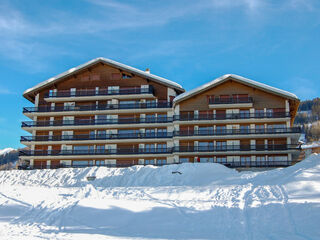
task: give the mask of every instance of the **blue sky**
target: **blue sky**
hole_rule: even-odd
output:
[[[116,60],[141,69],[150,68],[152,73],[175,81],[183,85],[187,91],[226,73],[235,73],[295,93],[303,100],[320,96],[320,60],[320,1],[316,0],[268,0],[203,0],[191,1],[171,0],[152,1],[78,0],[34,1],[0,0],[0,101],[2,112],[0,116],[0,148],[11,147],[20,147],[19,136],[28,134],[20,129],[21,120],[29,120],[22,115],[22,107],[32,105],[22,98],[23,91],[48,78],[89,60],[100,56]]]

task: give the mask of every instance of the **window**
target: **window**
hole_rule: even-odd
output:
[[[146,106],[149,107],[156,107],[157,105],[157,104],[156,100],[147,100],[146,102]]]
[[[92,166],[93,165],[93,161],[91,160],[89,161],[72,161],[72,166],[81,166],[79,167],[86,166]]]
[[[216,134],[225,134],[226,132],[226,126],[216,126]]]
[[[95,139],[95,131],[90,131],[89,136],[90,139]]]
[[[87,145],[77,145],[73,147],[73,150],[78,153],[85,153],[83,154],[88,153],[89,146]]]
[[[145,152],[155,152],[155,144],[145,144]]]
[[[214,162],[214,158],[212,157],[200,157],[200,162],[203,163],[212,162],[213,163]]]
[[[213,134],[213,127],[209,126],[202,127],[200,126],[198,130],[198,131],[200,135],[207,134]]]
[[[213,142],[199,142],[198,145],[198,150],[201,151],[209,151],[213,150]]]
[[[179,161],[180,159],[180,163],[188,163],[189,162],[189,158],[180,158]]]
[[[216,149],[219,150],[226,150],[227,149],[226,144],[226,142],[224,141],[217,141],[216,144]]]
[[[240,133],[244,134],[245,133],[249,133],[249,125],[241,125],[240,128]]]
[[[155,114],[150,114],[146,115],[146,122],[153,123],[151,122],[155,122],[156,117]]]
[[[166,144],[157,144],[157,151],[160,152],[166,152],[167,146]]]
[[[118,94],[119,92],[119,86],[109,86],[108,89],[108,94]]]
[[[245,118],[249,118],[250,117],[250,113],[249,110],[240,110],[240,117],[241,119]]]
[[[146,129],[145,131],[145,135],[148,137],[154,137],[155,135],[155,129]]]
[[[99,153],[105,153],[105,145],[97,145],[96,148],[96,152]]]
[[[97,133],[97,138],[100,139],[105,139],[106,137],[106,131],[104,130],[98,130]]]
[[[165,159],[158,159],[157,161],[157,165],[163,165],[167,164],[167,160]]]
[[[73,139],[73,131],[62,131],[62,139],[64,140]]]
[[[165,114],[158,114],[158,122],[165,122],[167,118],[167,115]]]
[[[143,162],[147,165],[154,165],[154,160],[153,159],[151,160],[146,160]]]
[[[75,102],[65,102],[64,105],[64,110],[74,110],[75,106]]]
[[[264,133],[265,130],[264,125],[260,124],[262,125],[257,125],[255,126],[256,132],[257,133]]]
[[[220,156],[216,157],[216,162],[219,163],[225,164],[227,162],[227,158],[223,156]]]
[[[76,88],[71,88],[70,91],[70,96],[72,97],[76,96]]]
[[[273,117],[273,109],[267,109],[266,113],[267,117]]]
[[[161,129],[157,129],[157,136],[160,137],[166,137],[167,135],[167,129],[165,128]]]
[[[122,74],[122,79],[129,79],[133,77],[127,74],[122,73],[124,74]]]
[[[260,118],[264,117],[264,110],[262,109],[256,109],[255,112],[255,117]]]
[[[105,165],[105,161],[103,160],[97,160],[95,162],[97,167],[98,166],[104,166]]]

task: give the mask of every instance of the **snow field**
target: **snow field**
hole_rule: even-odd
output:
[[[172,165],[160,167],[148,166],[137,166],[129,168],[114,168],[96,167],[80,169],[37,170],[27,171],[0,171],[0,239],[199,239],[320,239],[320,230],[318,223],[320,216],[320,156],[315,154],[304,161],[289,168],[260,172],[238,172],[218,164],[208,163]],[[95,181],[87,181],[86,176],[97,176]],[[171,174],[179,170],[182,174]]]

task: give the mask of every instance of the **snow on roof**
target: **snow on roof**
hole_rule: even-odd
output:
[[[226,74],[209,82],[194,89],[181,94],[174,99],[174,103],[176,103],[184,99],[186,99],[198,93],[203,91],[220,84],[230,78],[234,79],[247,85],[253,86],[264,90],[270,92],[283,96],[299,100],[298,99],[296,95],[286,91],[258,82],[238,75],[232,74]]]
[[[76,67],[70,69],[64,72],[46,80],[38,84],[33,87],[26,90],[23,94],[24,95],[34,91],[40,88],[48,85],[53,83],[62,78],[72,74],[75,72],[84,68],[92,65],[98,62],[103,62],[109,65],[111,65],[122,69],[129,72],[133,72],[134,73],[155,81],[168,85],[182,91],[185,91],[180,84],[164,78],[155,75],[135,68],[106,58],[100,57],[89,61]]]
[[[310,144],[305,144],[300,147],[303,149],[316,148],[320,147],[320,141],[316,142],[314,142]]]

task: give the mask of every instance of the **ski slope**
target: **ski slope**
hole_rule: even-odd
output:
[[[129,168],[96,168],[20,171],[16,170],[0,172],[0,239],[145,239],[269,239],[293,240],[298,239],[320,239],[320,155],[314,154],[304,161],[289,168],[260,172],[238,172],[218,164],[206,163],[173,165],[160,167],[148,166],[137,166]],[[96,180],[88,181],[86,176],[96,176]],[[174,170],[182,173],[171,174]]]

